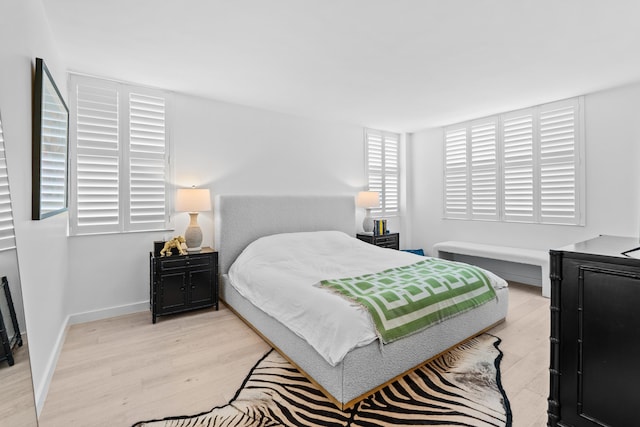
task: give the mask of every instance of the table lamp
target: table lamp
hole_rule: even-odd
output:
[[[371,209],[380,207],[380,196],[379,192],[373,191],[363,191],[358,193],[357,199],[356,203],[358,207],[365,208],[366,212],[365,217],[363,221],[363,230],[366,232],[373,232],[373,219],[371,215]]]
[[[202,237],[202,231],[197,221],[198,212],[211,211],[211,198],[209,189],[199,189],[194,187],[192,188],[177,189],[176,205],[175,207],[177,212],[188,212],[190,216],[190,223],[185,233],[185,241],[188,252],[199,252],[201,249]]]

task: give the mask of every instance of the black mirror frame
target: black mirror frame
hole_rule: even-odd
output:
[[[68,169],[69,157],[69,148],[68,144],[69,140],[69,110],[43,59],[36,58],[35,76],[33,100],[34,100],[33,109],[32,150],[32,220],[40,220],[68,210],[69,168]],[[43,131],[43,114],[45,110],[43,91],[47,81],[55,91],[54,100],[58,106],[63,108],[66,114],[65,159],[64,206],[57,209],[43,212],[41,196],[42,190],[42,152],[44,132]]]

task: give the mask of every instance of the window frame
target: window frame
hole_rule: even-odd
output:
[[[172,230],[173,196],[173,175],[171,133],[171,116],[172,94],[163,90],[80,74],[69,73],[70,132],[69,163],[71,181],[69,219],[69,236],[164,231]],[[117,223],[107,224],[79,225],[78,207],[78,86],[83,84],[102,89],[113,90],[117,93],[117,150],[118,206]],[[164,171],[164,219],[162,223],[154,222],[146,226],[131,221],[131,189],[130,185],[131,165],[131,146],[130,131],[131,123],[130,94],[161,98],[164,100],[164,153],[163,157]]]
[[[584,96],[553,102],[443,127],[443,219],[481,220],[490,221],[585,226],[585,171],[584,152],[585,148],[584,117]],[[573,216],[543,215],[544,198],[542,179],[544,166],[555,162],[543,159],[541,144],[543,125],[540,118],[548,111],[571,111],[572,128],[565,124],[565,129],[572,129],[573,171]],[[473,172],[471,163],[472,143],[471,131],[473,127],[492,121],[496,122],[496,177],[496,217],[474,214],[473,209],[472,190]],[[514,183],[508,179],[509,168],[517,167],[518,161],[509,166],[509,157],[514,156],[513,147],[508,145],[514,140],[514,135],[508,132],[507,128],[514,118],[531,116],[531,193],[532,213],[528,215],[519,215],[508,209],[508,203],[514,203],[507,192]],[[522,190],[523,205],[527,203],[527,190]],[[464,155],[460,144],[461,138],[464,138]],[[522,160],[519,165],[526,166],[526,161]],[[456,169],[452,165],[464,163]],[[462,188],[463,176],[466,183]],[[454,159],[454,153],[459,157]],[[452,149],[454,143],[458,144]]]

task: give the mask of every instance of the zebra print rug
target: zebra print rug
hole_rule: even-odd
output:
[[[511,426],[512,418],[509,402],[501,385],[499,367],[502,353],[498,348],[500,339],[486,333],[463,344],[389,385],[346,411],[339,410],[299,372],[276,352],[271,350],[256,364],[230,403],[202,414],[175,417],[136,423],[134,427],[223,427],[231,426],[254,427],[287,426],[346,426],[353,427],[376,426],[427,425],[452,426]]]

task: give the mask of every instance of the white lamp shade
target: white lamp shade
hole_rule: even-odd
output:
[[[179,212],[196,212],[211,211],[211,198],[209,189],[184,188],[177,190],[175,209]]]
[[[356,202],[358,207],[365,208],[378,208],[380,205],[380,197],[379,192],[373,191],[363,191],[358,193],[357,200]]]

